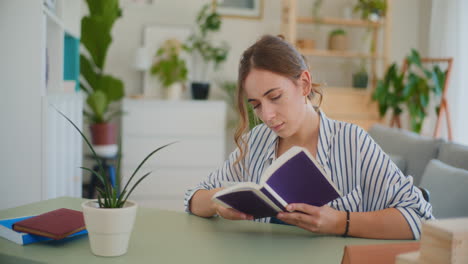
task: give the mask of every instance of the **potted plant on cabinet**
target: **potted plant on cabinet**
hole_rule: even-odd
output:
[[[188,39],[185,47],[187,51],[191,53],[193,57],[193,77],[194,79],[191,84],[192,97],[195,99],[207,99],[209,90],[210,83],[207,79],[207,71],[212,66],[216,71],[222,63],[226,60],[229,49],[228,45],[224,42],[217,46],[212,43],[213,33],[219,31],[222,23],[220,15],[216,11],[216,9],[211,9],[211,4],[205,4],[198,13],[196,22],[197,27],[192,35]]]
[[[368,74],[366,67],[366,63],[365,59],[361,59],[360,65],[358,71],[353,73],[352,76],[352,83],[354,88],[364,89],[367,88],[369,79]]]
[[[166,97],[169,99],[180,99],[185,87],[185,82],[187,79],[187,69],[185,60],[181,58],[182,46],[181,42],[176,39],[168,39],[163,44],[156,52],[156,61],[151,68],[151,74],[152,74],[158,77],[162,85],[166,90]]]
[[[121,15],[121,10],[118,5],[118,0],[102,0],[98,1],[86,0],[89,10],[89,15],[83,17],[81,21],[81,41],[86,52],[80,55],[80,71],[84,81],[80,82],[81,89],[87,94],[86,102],[89,108],[83,112],[90,125],[92,140],[98,155],[102,157],[112,157],[116,155],[117,151],[117,128],[115,124],[110,122],[112,118],[121,114],[121,111],[117,109],[111,110],[111,103],[116,102],[122,99],[124,95],[124,87],[122,81],[111,75],[105,73],[105,62],[108,49],[112,41],[111,32],[114,23]]]
[[[149,158],[157,152],[162,149],[174,143],[165,145],[154,150],[144,158],[132,174],[125,185],[122,190],[120,170],[121,156],[121,144],[119,141],[119,152],[117,155],[117,173],[115,185],[113,185],[108,177],[106,177],[102,163],[91,143],[79,128],[66,116],[61,112],[57,110],[79,133],[91,151],[95,161],[98,165],[98,170],[92,170],[88,168],[80,167],[84,170],[96,175],[103,187],[97,187],[98,192],[97,199],[83,202],[82,205],[86,228],[88,231],[90,245],[92,253],[98,256],[119,256],[125,254],[128,249],[128,244],[136,217],[137,207],[137,202],[127,200],[135,189],[152,172],[149,172],[137,179],[135,176]]]
[[[376,89],[373,95],[373,99],[377,101],[379,106],[379,112],[381,116],[385,115],[388,109],[393,109],[392,126],[394,122],[399,128],[401,126],[399,117],[403,111],[403,106],[407,107],[410,119],[411,130],[420,134],[424,120],[427,115],[427,110],[431,95],[440,96],[442,92],[446,76],[446,71],[442,71],[438,65],[434,65],[432,69],[428,69],[422,65],[419,53],[414,48],[406,58],[407,68],[407,72],[400,72],[397,64],[393,63],[388,69],[383,79],[378,81]],[[435,107],[436,114],[438,113],[440,105],[438,103]]]

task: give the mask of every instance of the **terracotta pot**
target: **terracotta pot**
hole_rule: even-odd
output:
[[[330,50],[334,50],[341,51],[347,50],[348,43],[348,39],[346,35],[335,35],[329,37],[329,41],[328,45]]]
[[[117,142],[117,128],[116,124],[112,123],[95,123],[97,124],[92,124],[90,127],[92,139],[92,143],[95,145],[109,145],[116,144]]]

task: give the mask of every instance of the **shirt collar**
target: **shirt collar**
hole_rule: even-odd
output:
[[[317,157],[318,161],[323,165],[321,166],[327,167],[327,161],[329,158],[330,136],[334,130],[333,120],[329,119],[323,111],[320,108],[318,111],[320,116],[320,120],[319,135],[317,149]],[[277,145],[279,136],[271,130],[271,134],[269,142],[267,148],[267,153],[265,161],[269,161],[271,163],[276,157]]]

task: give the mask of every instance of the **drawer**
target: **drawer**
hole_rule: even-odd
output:
[[[202,102],[190,101],[168,101],[146,100],[136,100],[126,99],[124,101],[123,108],[126,113],[123,117],[123,132],[124,136],[131,135],[192,135],[218,136],[224,133],[226,122],[226,106],[224,102],[218,101],[212,102],[206,101]]]
[[[139,184],[131,195],[154,197],[152,196],[167,196],[178,197],[182,199],[182,202],[186,190],[195,186],[211,173],[215,168],[174,168],[176,169],[154,168],[148,167],[140,170],[132,181],[132,183],[151,170],[153,172]],[[128,179],[134,171],[134,168],[122,167],[123,178],[122,185],[126,184]]]
[[[153,166],[190,167],[211,166],[220,166],[225,159],[224,144],[224,134],[223,137],[213,138],[203,138],[199,139],[193,138],[185,138],[176,136],[164,138],[147,137],[143,136],[137,137],[125,137],[123,143],[123,162],[127,165],[136,167],[143,159],[148,154],[155,149],[171,142],[179,141],[157,152],[148,160],[146,164]]]

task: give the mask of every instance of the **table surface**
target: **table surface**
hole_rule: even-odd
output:
[[[87,235],[64,241],[53,241],[45,243],[38,243],[21,246],[0,237],[0,263],[83,263],[87,264],[96,263],[141,263],[145,262],[158,263],[298,263],[340,263],[345,245],[354,244],[369,244],[402,242],[398,240],[379,240],[337,237],[314,234],[293,226],[260,223],[249,221],[232,221],[216,218],[206,219],[184,213],[144,208],[138,208],[137,216],[128,251],[125,255],[118,257],[97,257],[91,253]],[[85,199],[65,197],[49,200],[0,211],[0,219],[38,214],[60,208],[69,208],[81,211],[81,204]]]

